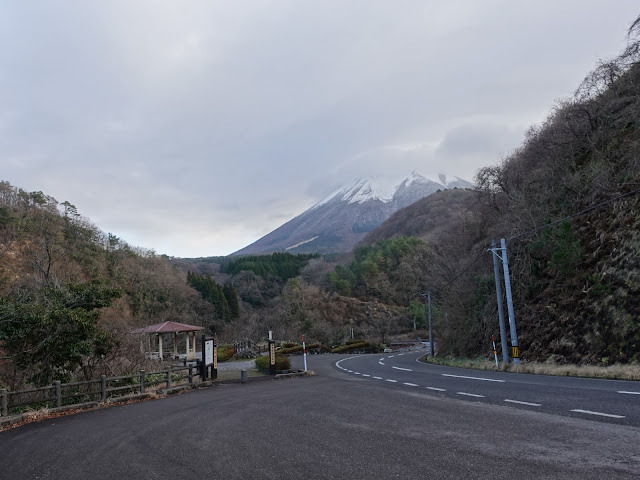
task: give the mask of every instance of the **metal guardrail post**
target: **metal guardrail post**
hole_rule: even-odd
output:
[[[5,389],[0,389],[0,412],[2,416],[8,416],[8,407],[7,390]]]
[[[62,406],[61,383],[59,380],[55,380],[57,381],[54,381],[55,395],[55,405],[56,407],[60,407]]]
[[[101,395],[100,399],[101,403],[102,403],[106,402],[107,396],[107,380],[105,375],[101,375]]]
[[[140,389],[139,393],[141,394],[145,393],[145,391],[146,375],[145,370],[140,370],[139,375]]]
[[[171,387],[171,369],[167,369],[166,376],[166,389],[170,389]]]

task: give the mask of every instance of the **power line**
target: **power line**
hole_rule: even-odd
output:
[[[540,231],[557,225],[565,221],[585,214],[617,201],[630,196],[640,193],[640,188],[639,188],[589,207],[560,219],[554,221],[541,227],[535,229],[509,238],[505,241],[511,241],[530,236]],[[451,285],[469,270],[486,252],[486,250],[482,250],[471,260],[469,264],[465,267],[452,279],[447,281],[445,285]]]
[[[589,207],[560,219],[559,219],[530,231],[508,238],[507,241],[511,241],[530,236],[541,231],[555,226],[565,221],[585,214],[622,199],[636,194],[640,192],[640,188],[639,188],[626,193]]]

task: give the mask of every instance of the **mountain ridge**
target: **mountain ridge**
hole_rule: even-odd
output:
[[[474,185],[458,177],[449,182],[445,174],[439,174],[439,181],[432,180],[414,171],[391,189],[384,189],[375,178],[364,178],[345,184],[305,211],[255,242],[231,255],[266,254],[275,252],[306,253],[336,253],[348,251],[364,238],[366,234],[380,225],[395,212],[439,190],[455,188],[470,188]]]

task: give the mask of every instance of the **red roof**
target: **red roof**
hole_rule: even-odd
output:
[[[197,326],[179,323],[175,322],[168,321],[158,324],[153,325],[135,330],[134,329],[134,333],[145,333],[149,334],[160,333],[171,333],[188,332],[204,330],[204,327]]]

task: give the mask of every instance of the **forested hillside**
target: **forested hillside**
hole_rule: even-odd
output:
[[[68,202],[60,203],[41,192],[26,192],[5,182],[0,182],[0,384],[14,386],[26,383],[46,383],[52,379],[66,379],[79,376],[86,378],[120,369],[127,370],[139,359],[139,346],[129,333],[131,328],[169,320],[204,326],[212,316],[215,308],[187,284],[183,272],[152,252],[131,247],[117,237],[102,232],[78,214],[76,207]]]
[[[364,240],[366,244],[403,235],[416,235],[427,243],[435,256],[423,274],[415,277],[412,282],[432,289],[435,301],[443,313],[436,320],[441,352],[467,356],[489,352],[489,338],[498,331],[492,261],[488,249],[492,238],[507,238],[519,339],[524,359],[603,364],[640,360],[640,209],[640,75],[638,34],[640,26],[637,20],[630,32],[629,46],[619,57],[598,66],[581,84],[574,97],[559,102],[545,122],[531,128],[522,147],[496,165],[479,170],[476,180],[480,190],[440,192],[397,213]]]

